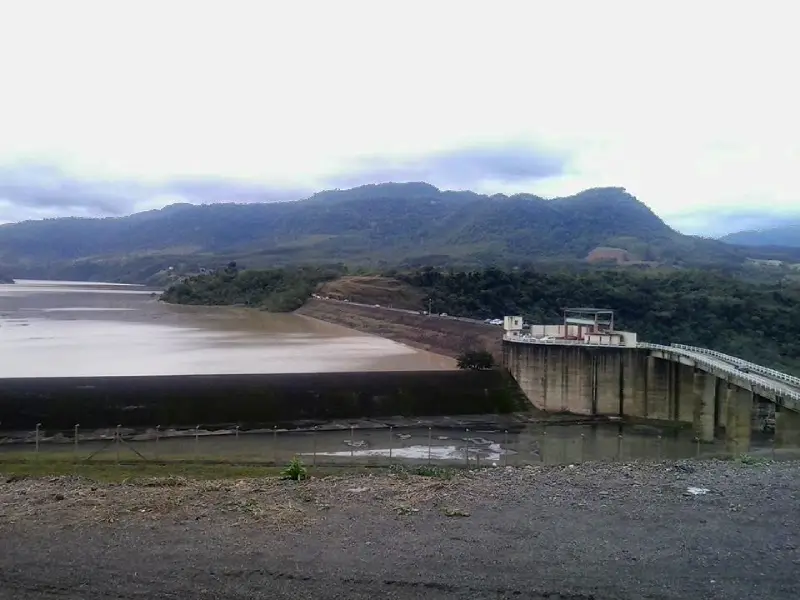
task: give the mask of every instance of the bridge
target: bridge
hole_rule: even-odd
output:
[[[612,318],[605,318],[614,311],[594,309],[567,309],[564,324],[523,326],[521,317],[505,317],[502,361],[533,405],[546,411],[593,415],[603,415],[675,422],[692,427],[702,442],[723,439],[731,452],[747,452],[753,433],[772,433],[777,447],[800,447],[800,378],[717,351],[680,344],[663,345],[637,341],[636,333],[614,330]]]

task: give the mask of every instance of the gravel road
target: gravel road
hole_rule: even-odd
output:
[[[179,599],[418,598],[681,599],[793,599],[800,597],[800,462],[760,463],[687,462],[638,464],[585,464],[572,467],[499,468],[459,475],[450,480],[396,474],[317,479],[300,483],[265,480],[202,482],[169,480],[103,485],[70,478],[0,481],[0,597],[18,599]],[[706,488],[706,493],[691,495],[689,487]]]

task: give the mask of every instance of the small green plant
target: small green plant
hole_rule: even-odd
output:
[[[299,456],[295,456],[285,468],[281,472],[282,478],[292,480],[299,481],[307,478],[307,469],[303,464]]]
[[[454,473],[452,469],[431,465],[420,465],[413,469],[413,473],[420,476],[438,478],[447,480],[452,479]]]
[[[737,459],[738,462],[745,465],[756,465],[761,464],[767,462],[767,460],[763,458],[757,457],[752,456],[748,454],[741,454]]]

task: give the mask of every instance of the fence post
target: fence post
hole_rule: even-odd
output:
[[[40,438],[39,440],[40,433],[41,423],[37,423],[36,425],[35,432],[35,451],[38,458]]]
[[[312,462],[312,466],[316,467],[317,451],[317,426],[314,426],[313,433],[313,449]]]
[[[428,444],[428,454],[427,461],[429,465],[431,462],[431,456],[432,434],[432,429],[433,428],[429,427]]]
[[[160,429],[160,425],[156,425],[155,442],[155,449],[154,453],[157,461],[159,457],[159,447]]]
[[[195,435],[194,454],[196,460],[198,458],[199,448],[199,429],[200,425],[198,424],[195,428]]]
[[[235,438],[238,443],[239,436],[239,432],[240,426],[237,424],[235,427]]]
[[[470,445],[469,440],[469,430],[468,428],[464,431],[466,432],[465,457],[466,468],[469,469],[469,449]]]
[[[661,434],[659,434],[657,440],[658,438],[658,461],[662,460],[663,456],[663,438]]]
[[[585,434],[581,432],[581,449],[580,454],[581,462],[585,462]]]
[[[390,465],[391,463],[392,458],[393,442],[393,426],[389,426],[389,455]]]
[[[273,455],[274,463],[277,465],[279,461],[278,460],[277,433],[277,426],[273,426]]]
[[[617,461],[621,461],[623,457],[622,449],[622,445],[623,435],[621,432],[619,435],[618,433],[617,450]]]
[[[78,447],[79,443],[78,439],[79,431],[79,424],[74,425],[74,454],[76,459],[77,459],[78,451]]]
[[[542,425],[542,436],[541,447],[540,458],[542,463],[545,464],[545,456],[546,440],[547,432],[546,425]]]
[[[700,439],[699,437],[695,437],[696,453],[696,458],[699,458],[700,456]]]
[[[351,459],[353,459],[354,455],[354,446],[353,448],[354,440],[354,428],[351,424],[350,431],[351,435],[350,436],[350,451]]]
[[[503,462],[504,466],[508,466],[508,432],[506,429],[504,432],[504,443]]]
[[[117,464],[121,463],[120,462],[120,454],[121,432],[121,426],[119,423],[116,428],[115,436],[116,448],[116,456]]]

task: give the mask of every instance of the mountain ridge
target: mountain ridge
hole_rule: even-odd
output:
[[[99,272],[117,273],[128,280],[140,280],[179,262],[188,268],[237,260],[254,267],[320,262],[386,266],[528,264],[543,260],[581,262],[598,247],[623,250],[631,263],[683,266],[744,263],[750,250],[718,241],[686,236],[672,229],[648,207],[621,187],[591,188],[564,198],[545,199],[532,194],[484,195],[469,191],[441,190],[425,182],[397,183],[390,182],[340,190],[324,190],[304,200],[264,203],[176,204],[123,217],[101,218],[65,218],[0,225],[0,268],[13,275],[29,277],[100,277]],[[767,252],[765,257],[786,253],[781,250]]]
[[[800,219],[781,226],[759,229],[745,230],[725,235],[719,238],[722,242],[744,246],[761,247],[775,247],[779,246],[788,247],[796,247],[800,248]]]

